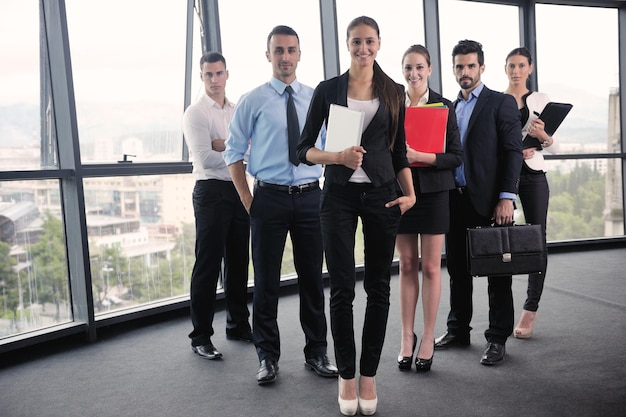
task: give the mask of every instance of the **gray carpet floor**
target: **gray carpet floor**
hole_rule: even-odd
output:
[[[486,278],[475,279],[472,343],[470,347],[436,352],[432,371],[427,374],[398,371],[396,363],[400,337],[398,291],[398,276],[392,277],[392,299],[387,336],[376,381],[379,399],[377,416],[626,416],[626,248],[551,254],[544,293],[533,338],[528,340],[508,339],[506,362],[493,368],[478,364],[485,344],[483,332],[487,325]],[[98,342],[88,344],[74,340],[63,340],[0,355],[0,417],[35,416],[340,416],[337,403],[337,380],[320,378],[303,367],[303,334],[299,326],[297,294],[287,288],[278,305],[282,344],[279,380],[271,386],[258,387],[255,378],[258,363],[253,344],[226,340],[224,332],[225,314],[222,309],[216,313],[214,342],[224,355],[223,361],[206,361],[192,353],[187,335],[191,328],[186,311],[173,312],[148,322],[137,322],[99,330]],[[437,336],[445,330],[449,291],[447,271],[444,266],[442,299],[437,325]],[[521,309],[525,294],[525,276],[515,276],[513,285],[517,314]],[[355,307],[357,336],[360,336],[365,298],[360,280]],[[333,359],[332,340],[329,333],[329,353]],[[416,322],[421,323],[421,309],[419,305]]]

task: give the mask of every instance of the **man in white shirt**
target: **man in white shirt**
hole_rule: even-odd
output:
[[[192,273],[190,293],[191,303],[190,312],[193,330],[190,334],[192,350],[205,359],[217,359],[223,356],[210,341],[214,332],[212,324],[214,315],[216,288],[223,260],[224,266],[223,284],[227,311],[226,337],[232,340],[252,341],[247,296],[250,224],[249,215],[241,202],[221,153],[225,150],[224,142],[228,135],[228,129],[235,107],[225,96],[225,88],[228,77],[224,56],[217,52],[206,52],[200,60],[201,76],[205,88],[196,102],[187,107],[183,117],[183,130],[185,139],[191,154],[196,182],[193,192],[193,202],[196,228],[195,261]]]

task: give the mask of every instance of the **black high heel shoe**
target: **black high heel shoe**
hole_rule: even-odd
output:
[[[416,372],[421,373],[429,372],[431,368],[433,362],[434,354],[434,348],[433,351],[433,355],[428,359],[424,359],[417,357],[416,356],[415,362],[416,368]],[[420,341],[420,345],[421,347],[421,343]]]
[[[416,348],[417,342],[417,337],[414,332],[412,354],[408,357],[399,355],[397,360],[398,364],[398,368],[402,371],[410,370],[412,365],[413,354],[414,354]]]

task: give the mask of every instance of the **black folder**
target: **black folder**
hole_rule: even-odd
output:
[[[544,130],[550,137],[554,134],[574,105],[566,103],[549,102],[545,107],[539,117],[545,124]],[[529,148],[534,147],[540,150],[543,149],[538,139],[529,135],[526,135],[523,140],[523,148]]]

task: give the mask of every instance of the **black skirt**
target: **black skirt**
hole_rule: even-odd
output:
[[[398,230],[398,234],[416,234],[420,233],[427,234],[443,234],[448,232],[450,223],[449,206],[449,191],[445,191],[429,193],[419,193],[417,196],[417,201],[415,205],[401,217],[400,225]]]

